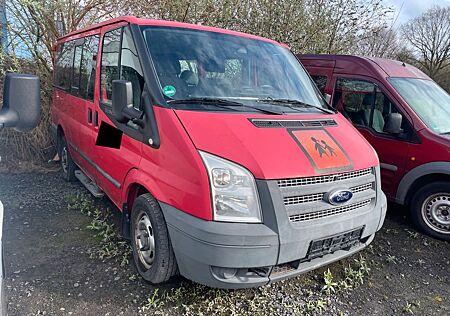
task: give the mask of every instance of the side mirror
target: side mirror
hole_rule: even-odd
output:
[[[325,99],[328,104],[332,104],[330,103],[331,101],[331,95],[326,93],[323,94],[323,95]]]
[[[113,80],[112,95],[112,109],[113,117],[120,123],[126,123],[130,120],[136,120],[142,117],[142,111],[135,109],[133,105],[133,96],[132,83],[128,81],[124,80]]]
[[[402,131],[401,127],[402,121],[402,115],[399,113],[391,113],[387,116],[383,130],[385,133],[394,134],[400,134]]]
[[[21,74],[7,73],[5,77],[3,100],[3,106],[0,111],[0,129],[3,127],[10,127],[14,128],[18,131],[27,131],[32,129],[38,124],[40,116],[40,96],[39,79],[36,75]]]

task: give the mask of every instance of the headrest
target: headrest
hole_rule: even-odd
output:
[[[181,70],[181,66],[179,60],[175,55],[171,54],[162,54],[160,55],[156,55],[154,58],[155,65],[157,72],[159,75],[163,74],[168,75],[166,74],[173,75],[177,75],[179,74]]]

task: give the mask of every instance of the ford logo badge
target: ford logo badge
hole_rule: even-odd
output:
[[[337,190],[333,192],[331,192],[328,196],[328,200],[330,204],[337,205],[343,204],[349,201],[353,196],[353,192],[350,190]]]

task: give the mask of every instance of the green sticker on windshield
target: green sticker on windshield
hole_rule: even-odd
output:
[[[166,96],[171,97],[176,94],[176,88],[174,86],[168,85],[164,87],[162,91],[163,91],[163,92]]]

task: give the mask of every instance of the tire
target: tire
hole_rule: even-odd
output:
[[[68,182],[72,182],[76,180],[75,173],[77,169],[77,167],[72,158],[69,152],[68,147],[66,140],[64,136],[61,136],[61,140],[60,138],[58,153],[60,158],[60,162],[61,166],[63,179],[67,181]]]
[[[135,200],[132,210],[131,219],[131,236],[134,262],[139,273],[145,280],[153,284],[159,284],[167,281],[173,276],[177,274],[177,265],[168,232],[166,223],[159,205],[151,195],[147,193],[140,196]]]
[[[428,184],[418,190],[414,195],[411,201],[410,210],[413,222],[417,227],[430,236],[443,240],[450,241],[450,182],[433,182],[435,183]]]

